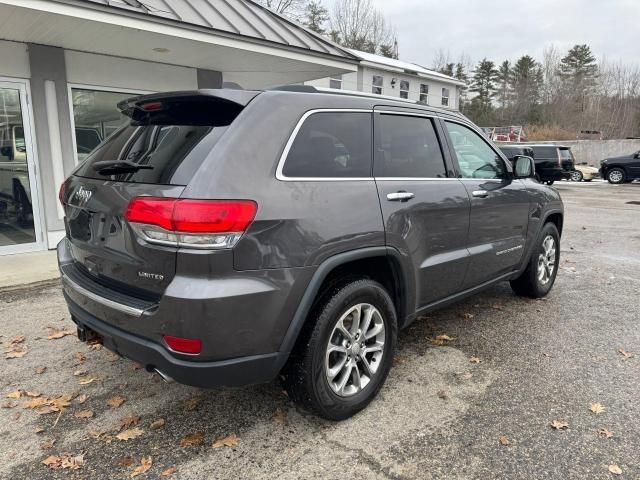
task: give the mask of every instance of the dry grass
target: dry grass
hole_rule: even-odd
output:
[[[542,141],[565,140],[575,140],[576,136],[575,132],[566,130],[559,126],[555,125],[531,125],[526,128],[527,138],[528,141]]]

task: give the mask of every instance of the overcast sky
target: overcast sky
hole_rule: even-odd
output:
[[[465,52],[474,63],[486,57],[499,63],[505,59],[513,60],[524,54],[530,54],[540,60],[545,46],[554,44],[563,51],[576,44],[587,43],[598,57],[606,55],[607,59],[640,65],[640,0],[396,0],[373,0],[374,4],[397,29],[401,59],[431,67],[438,48],[450,51],[454,58]],[[327,0],[326,5],[331,8],[334,0]]]

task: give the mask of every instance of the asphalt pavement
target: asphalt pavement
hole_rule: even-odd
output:
[[[57,284],[0,293],[0,458],[0,479],[123,479],[140,472],[139,478],[216,479],[602,479],[613,478],[640,480],[640,203],[640,184],[613,186],[605,183],[581,184],[557,184],[565,202],[566,214],[559,273],[554,289],[545,300],[526,300],[513,295],[508,284],[498,285],[459,304],[428,315],[400,333],[397,360],[380,395],[365,411],[339,424],[318,419],[290,402],[277,381],[265,385],[207,391],[165,382],[102,348],[79,343]],[[452,340],[434,340],[443,334]]]

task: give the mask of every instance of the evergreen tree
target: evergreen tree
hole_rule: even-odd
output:
[[[471,91],[477,94],[472,100],[466,111],[473,120],[481,125],[490,125],[494,120],[494,108],[492,100],[496,92],[496,82],[498,71],[496,70],[494,62],[490,61],[485,58],[479,63],[474,72],[470,88]]]
[[[497,86],[498,91],[497,94],[498,100],[500,107],[504,113],[508,105],[509,100],[509,96],[511,81],[512,71],[510,62],[507,60],[505,60],[498,69],[498,73],[496,79],[498,87]]]
[[[319,0],[312,0],[305,6],[305,15],[304,24],[310,29],[320,34],[325,34],[326,32],[325,24],[329,19],[329,13]]]
[[[587,96],[592,93],[596,85],[598,74],[598,66],[589,46],[585,44],[580,45],[575,45],[560,62],[559,75],[563,81],[566,94],[572,98],[578,106],[581,112],[585,112]]]
[[[534,121],[539,114],[538,109],[541,89],[543,81],[543,72],[541,67],[530,55],[525,55],[518,60],[513,67],[511,78],[511,88],[513,95],[513,120],[519,123],[524,123]]]

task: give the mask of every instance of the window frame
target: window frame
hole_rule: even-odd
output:
[[[158,92],[147,90],[122,88],[116,87],[103,86],[83,84],[73,83],[67,83],[67,90],[70,116],[73,157],[74,163],[74,168],[79,164],[79,160],[77,150],[77,143],[75,130],[76,126],[73,105],[73,89],[94,91],[99,92],[131,94],[131,96],[142,95],[157,93]]]
[[[449,150],[451,158],[453,162],[457,180],[463,181],[476,181],[481,180],[487,182],[494,182],[503,183],[513,179],[513,171],[511,163],[504,153],[498,148],[490,143],[486,137],[473,125],[450,117],[441,117],[442,126]],[[457,154],[445,123],[452,123],[460,125],[469,129],[478,135],[482,140],[498,157],[503,163],[505,174],[504,178],[485,179],[477,178],[462,177]]]
[[[418,102],[425,105],[428,105],[429,98],[430,92],[430,85],[426,83],[420,83],[419,86],[419,95]],[[426,87],[426,93],[423,92],[423,88],[421,87]],[[423,96],[425,97],[425,101],[422,100]]]
[[[372,74],[372,93],[376,95],[384,95],[384,75],[380,75]],[[375,85],[374,80],[375,78],[379,78],[382,80],[381,85]],[[374,91],[374,89],[380,89],[379,93]]]
[[[410,81],[408,80],[400,80],[399,85],[399,90],[400,98],[407,99],[409,99],[410,87]],[[406,83],[406,89],[403,88],[403,83]],[[406,93],[406,97],[402,97],[403,93]]]
[[[434,113],[428,112],[419,112],[407,110],[397,110],[375,109],[373,113],[378,114],[404,116],[419,117],[428,119],[432,121],[435,133],[440,146],[445,170],[447,177],[396,177],[376,176],[372,177],[377,181],[379,180],[384,181],[458,181],[457,158],[455,164],[452,163],[450,147],[446,132],[442,130],[443,125],[441,123],[443,118]],[[376,118],[374,115],[374,124],[373,143],[375,149],[376,147]],[[375,153],[374,151],[373,162],[375,172]],[[451,176],[452,172],[456,176]]]
[[[450,105],[450,97],[451,93],[450,88],[446,87],[442,87],[441,105],[444,106],[449,107]],[[447,93],[447,96],[444,95],[446,89]],[[446,103],[445,101],[446,98]]]
[[[289,177],[284,175],[283,171],[285,163],[295,140],[299,132],[307,119],[317,113],[371,113],[373,125],[373,109],[337,108],[329,108],[327,109],[315,109],[305,112],[298,121],[287,141],[284,149],[281,155],[276,168],[276,179],[280,181],[293,182],[311,182],[325,182],[364,181],[373,181],[373,176],[363,177]],[[373,167],[373,153],[374,143],[372,134],[371,151],[371,164]]]
[[[338,89],[342,90],[343,80],[343,75],[341,74],[336,75],[338,76],[330,76],[329,79],[329,88],[334,89]],[[340,86],[336,88],[331,86],[332,81],[333,82],[338,82]]]

